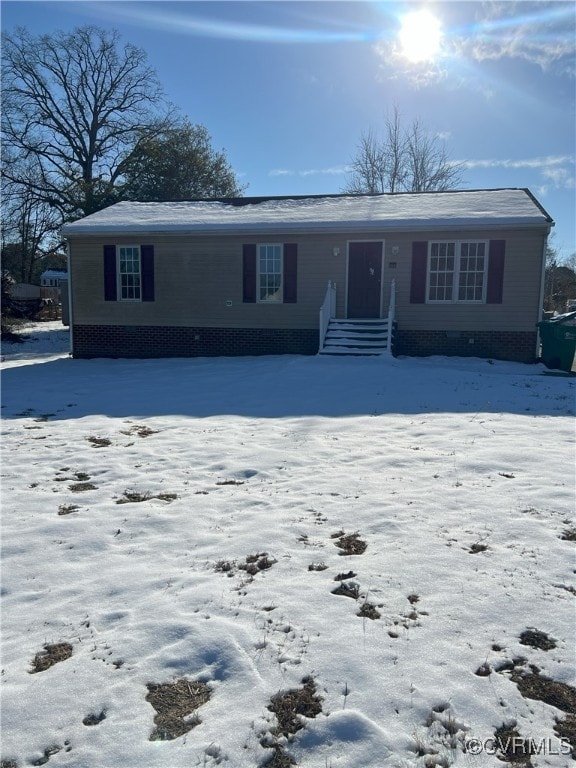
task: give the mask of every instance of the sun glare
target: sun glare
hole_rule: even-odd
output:
[[[426,10],[420,10],[408,14],[403,17],[399,34],[402,54],[411,62],[416,63],[433,59],[440,49],[441,29],[439,21],[433,14]]]

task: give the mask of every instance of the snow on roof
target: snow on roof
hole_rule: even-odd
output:
[[[41,275],[42,278],[60,278],[67,277],[67,271],[65,270],[49,269],[44,271]]]
[[[147,202],[121,202],[63,227],[63,236],[173,232],[205,233],[266,232],[288,231],[383,230],[461,228],[481,225],[495,227],[547,227],[553,225],[552,220],[527,189],[495,189],[450,192],[412,193],[354,196],[341,195],[285,198],[239,198],[221,201]]]

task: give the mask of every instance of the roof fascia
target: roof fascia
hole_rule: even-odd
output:
[[[315,224],[281,223],[277,225],[241,226],[231,226],[187,228],[168,227],[159,229],[123,228],[92,228],[83,232],[68,233],[63,236],[67,240],[121,236],[132,237],[179,237],[259,235],[275,235],[286,233],[310,234],[364,232],[377,233],[440,231],[464,231],[472,229],[500,230],[519,229],[539,230],[549,232],[554,223],[553,221],[523,221],[515,220],[491,222],[467,220],[462,222],[396,222],[392,223],[382,222],[349,222],[333,224]]]

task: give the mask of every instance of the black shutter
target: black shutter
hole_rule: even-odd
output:
[[[105,301],[117,301],[117,279],[116,256],[116,245],[104,245],[103,249],[104,267],[104,297]]]
[[[256,276],[257,272],[256,267],[256,244],[243,244],[243,303],[256,303]]]
[[[505,240],[491,240],[489,244],[488,276],[487,281],[487,291],[486,302],[500,304],[503,300],[504,263],[505,259]]]
[[[426,303],[426,298],[427,265],[428,249],[428,241],[416,241],[412,243],[412,265],[411,278],[410,303]]]
[[[142,300],[143,301],[155,301],[154,269],[154,246],[150,245],[140,245],[141,261]]]
[[[284,244],[283,255],[284,255],[283,264],[283,299],[284,303],[297,303],[297,244]]]

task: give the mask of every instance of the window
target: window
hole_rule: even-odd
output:
[[[293,304],[297,303],[298,281],[298,247],[297,243],[268,244],[244,243],[242,247],[242,299],[244,303],[257,303]]]
[[[155,301],[155,258],[153,245],[121,246],[109,244],[103,246],[104,301],[151,302]]]
[[[280,244],[263,244],[258,246],[258,302],[265,302],[274,303],[283,301],[283,289],[282,285],[283,269],[283,246]]]
[[[453,242],[430,242],[428,269],[427,298],[428,302],[464,303],[469,302],[482,303],[486,301],[487,261],[487,243],[483,241],[457,241]]]
[[[428,299],[431,301],[452,301],[455,260],[455,243],[431,243],[429,269],[429,282]]]
[[[120,300],[137,301],[141,301],[141,274],[140,251],[139,246],[118,246],[118,278],[119,296]]]
[[[484,301],[486,268],[486,242],[465,242],[461,244],[459,267],[458,301]]]

